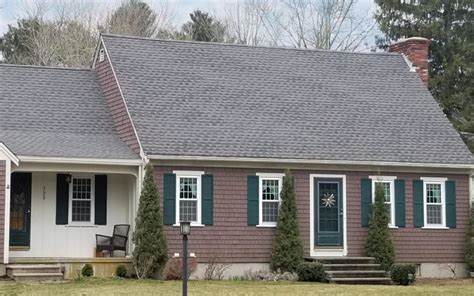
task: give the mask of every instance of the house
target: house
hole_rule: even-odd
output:
[[[397,261],[418,264],[421,277],[450,276],[453,266],[461,275],[469,211],[473,190],[474,158],[426,88],[428,39],[410,38],[393,44],[389,53],[355,53],[148,39],[113,35],[101,35],[91,70],[26,66],[0,65],[0,189],[0,223],[0,258],[4,271],[10,264],[50,262],[63,264],[70,271],[86,261],[96,264],[131,262],[129,257],[95,258],[95,234],[111,234],[114,224],[127,223],[133,230],[145,162],[151,162],[155,168],[155,176],[163,202],[164,221],[170,256],[181,251],[179,220],[193,221],[189,249],[198,259],[198,273],[211,261],[230,264],[229,275],[268,268],[284,169],[290,168],[294,176],[300,230],[306,257],[359,257],[364,255],[364,243],[375,184],[379,182],[384,185]]]

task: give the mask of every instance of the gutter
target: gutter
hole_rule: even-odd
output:
[[[18,156],[19,162],[40,163],[45,163],[68,164],[85,164],[108,165],[138,166],[143,165],[143,160],[139,159],[117,159],[95,158],[78,158],[56,157],[48,157],[26,156]]]

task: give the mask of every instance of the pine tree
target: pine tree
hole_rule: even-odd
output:
[[[374,257],[376,262],[379,263],[384,270],[389,270],[395,260],[394,248],[388,226],[389,220],[385,204],[385,197],[383,185],[376,182],[375,195],[375,201],[372,207],[372,213],[369,222],[368,232],[365,249],[367,256]]]
[[[470,271],[474,273],[474,208],[471,209],[470,218],[470,223],[467,236],[466,257],[465,256],[467,266]]]
[[[299,263],[303,262],[303,244],[300,237],[297,216],[296,196],[294,189],[293,178],[289,170],[286,170],[281,193],[280,195],[281,201],[281,205],[279,211],[275,237],[274,237],[271,261],[271,269],[275,271],[279,270],[283,272],[289,271],[294,272]]]
[[[132,238],[135,245],[133,252],[133,262],[138,278],[146,278],[152,276],[156,271],[161,271],[167,260],[167,244],[163,226],[163,219],[160,204],[159,194],[153,178],[153,165],[149,162],[145,168],[145,177],[141,194],[138,212],[136,220],[135,230]]]

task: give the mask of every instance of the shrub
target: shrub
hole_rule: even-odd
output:
[[[82,276],[85,277],[89,277],[93,276],[94,272],[93,270],[93,266],[91,264],[87,263],[82,267],[81,272]]]
[[[286,170],[281,193],[280,192],[281,205],[279,210],[276,231],[273,243],[271,258],[271,269],[274,271],[287,272],[285,271],[294,272],[299,263],[303,261],[303,245],[299,234],[299,230],[297,216],[296,195],[294,189],[293,178],[289,170]]]
[[[412,282],[416,281],[415,280],[416,270],[416,266],[413,264],[395,264],[391,267],[391,270],[390,274],[393,281],[398,284],[404,285],[408,285]],[[413,275],[410,283],[409,277],[409,274]]]
[[[474,206],[471,210],[470,217],[470,223],[467,236],[466,256],[465,256],[467,267],[469,271],[474,272]]]
[[[123,265],[118,265],[116,268],[115,274],[117,277],[124,278],[127,276],[127,270],[126,266],[122,264]]]
[[[182,278],[182,266],[183,262],[181,257],[176,257],[169,259],[164,269],[163,276],[165,280],[181,280]],[[188,278],[194,272],[197,267],[197,258],[195,257],[188,257],[187,263],[188,267],[188,273],[187,271]]]
[[[138,278],[141,279],[152,276],[155,272],[159,272],[165,264],[167,259],[167,245],[163,227],[163,221],[158,190],[155,184],[153,175],[154,171],[153,166],[149,162],[145,168],[145,174],[136,221],[136,225],[132,239],[135,246],[133,253],[133,264]]]
[[[318,262],[300,262],[296,269],[296,272],[298,276],[298,280],[301,281],[322,282],[326,280],[325,272],[324,268],[322,264]]]
[[[375,201],[372,207],[372,213],[369,222],[368,233],[365,247],[366,255],[370,257],[374,257],[376,262],[381,265],[382,269],[389,271],[395,260],[394,248],[390,232],[388,226],[389,221],[385,204],[385,198],[384,189],[381,183],[376,183],[375,194]]]

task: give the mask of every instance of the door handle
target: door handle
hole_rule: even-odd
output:
[[[341,207],[341,210],[339,212],[339,216],[342,216],[343,214],[343,210]]]
[[[31,212],[31,209],[29,209],[25,212],[28,214],[32,213]]]

